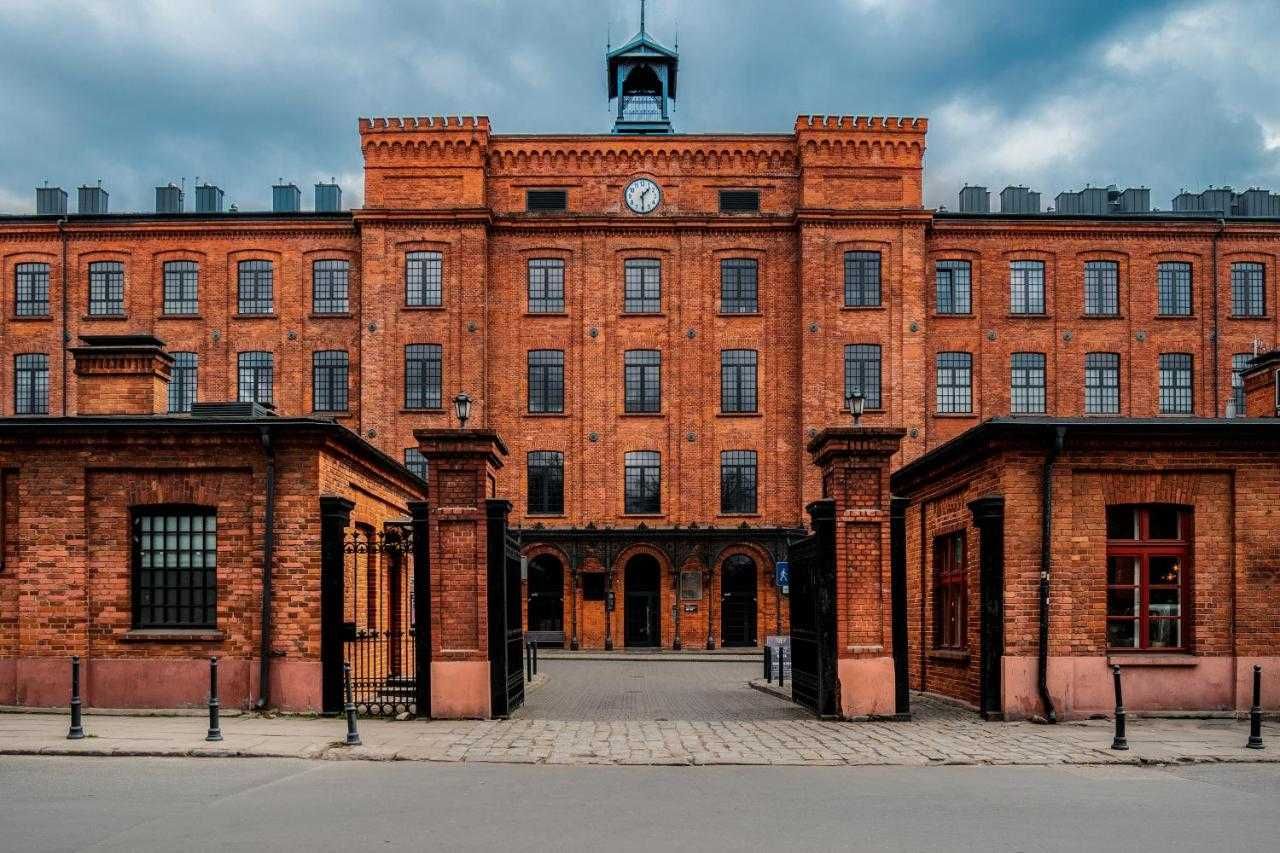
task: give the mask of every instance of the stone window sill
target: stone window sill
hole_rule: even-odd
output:
[[[1006,317],[1013,320],[1049,320],[1053,318],[1053,315],[1046,313],[1022,312],[1024,313],[1009,312]]]
[[[839,310],[846,311],[851,311],[855,312],[862,311],[875,311],[884,310],[888,307],[882,303],[883,304],[871,305],[841,305]]]
[[[943,419],[977,419],[978,415],[975,413],[962,413],[940,412],[935,412],[933,417]]]
[[[523,315],[529,318],[540,317],[567,318],[570,314],[566,311],[530,311],[526,310]]]
[[[525,412],[523,416],[533,418],[566,418],[571,417],[569,413],[561,411],[562,412]]]
[[[1272,319],[1270,314],[1252,315],[1229,314],[1226,319],[1244,321],[1264,321]]]
[[[971,312],[965,313],[935,312],[930,315],[933,319],[957,319],[968,320],[975,319],[976,315]]]
[[[665,417],[665,412],[624,412],[619,415],[619,417],[630,418],[661,418]]]
[[[442,414],[446,411],[443,407],[431,408],[414,408],[402,407],[399,412],[406,415],[433,415]]]
[[[970,660],[970,655],[967,650],[959,649],[933,649],[928,652],[928,658],[931,660],[967,665]]]
[[[740,412],[729,412],[721,411],[715,416],[721,418],[762,418],[764,413],[760,411]]]
[[[128,315],[123,313],[115,313],[111,314],[90,314],[82,315],[81,320],[85,322],[100,321],[123,321],[128,319]]]
[[[232,319],[237,320],[249,321],[256,320],[274,320],[279,319],[279,315],[274,312],[269,313],[259,313],[251,314],[237,313],[233,315]]]
[[[30,315],[20,315],[12,314],[7,318],[12,322],[47,322],[53,319],[52,315],[48,314]]]
[[[1124,315],[1118,314],[1093,314],[1083,313],[1078,317],[1083,320],[1122,320],[1126,319]]]
[[[1164,321],[1193,321],[1197,319],[1195,315],[1191,314],[1156,314],[1154,319]]]
[[[445,306],[441,305],[404,305],[401,310],[408,311],[433,311],[440,312],[445,310]]]
[[[162,321],[165,320],[200,320],[204,319],[202,315],[198,313],[162,313],[157,319]]]
[[[175,643],[194,642],[221,642],[226,639],[225,634],[217,629],[132,629],[120,635],[119,639],[124,642],[171,642]]]
[[[1123,667],[1197,667],[1201,661],[1197,656],[1181,652],[1161,653],[1135,652],[1131,653],[1117,650],[1108,651],[1108,665],[1119,665]]]
[[[717,312],[717,316],[726,318],[741,317],[762,317],[764,312],[756,311],[749,312],[743,311],[739,312],[727,311],[721,311]]]
[[[352,319],[355,315],[350,312],[313,312],[308,313],[309,319]]]
[[[643,312],[639,311],[629,312],[625,311],[618,315],[622,318],[662,318],[666,316],[665,312]]]

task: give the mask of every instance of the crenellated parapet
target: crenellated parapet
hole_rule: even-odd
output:
[[[362,117],[359,124],[366,179],[365,207],[376,209],[432,209],[482,206],[484,202],[484,169],[489,145],[490,123],[486,116]]]
[[[815,209],[916,208],[922,207],[922,168],[928,122],[926,118],[814,115],[797,116],[794,128],[802,178],[801,196],[803,206]]]

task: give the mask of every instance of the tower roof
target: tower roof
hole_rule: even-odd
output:
[[[607,52],[607,75],[608,97],[612,99],[618,97],[616,68],[622,62],[652,61],[667,65],[669,69],[668,84],[668,96],[675,98],[678,61],[677,52],[662,45],[652,37],[642,28],[639,32],[623,45]]]

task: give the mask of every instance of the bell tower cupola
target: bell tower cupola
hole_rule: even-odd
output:
[[[617,109],[613,132],[619,134],[673,134],[671,114],[676,92],[678,52],[662,45],[647,33],[645,25],[645,0],[641,0],[640,28],[638,33],[622,46],[607,51],[607,88],[609,101],[617,100]]]

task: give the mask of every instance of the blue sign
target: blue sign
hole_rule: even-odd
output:
[[[780,587],[785,587],[789,586],[790,565],[788,561],[780,561],[776,563],[775,572],[775,584]]]

